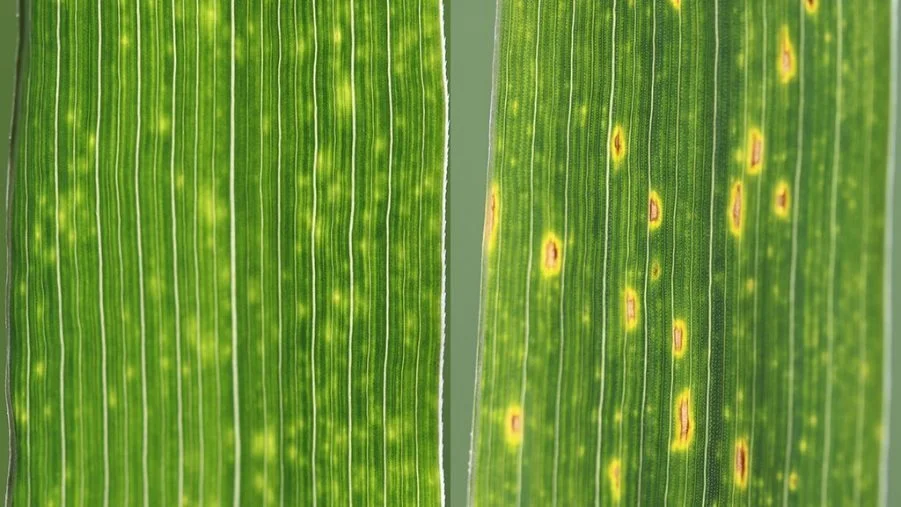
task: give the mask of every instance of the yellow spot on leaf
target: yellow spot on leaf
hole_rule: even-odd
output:
[[[485,228],[485,239],[487,251],[492,252],[496,243],[497,231],[499,220],[499,210],[500,206],[498,184],[492,183],[486,207]]]
[[[661,198],[657,192],[652,190],[649,195],[648,204],[648,225],[651,230],[656,230],[661,226],[663,218],[663,210]]]
[[[774,212],[778,218],[788,219],[791,202],[791,196],[789,186],[785,180],[777,182],[774,192],[773,200]]]
[[[693,412],[691,393],[691,389],[686,387],[678,396],[675,403],[674,417],[675,419],[675,433],[673,437],[672,449],[675,451],[683,451],[688,449],[693,440],[695,426]]]
[[[792,491],[797,491],[799,484],[799,477],[797,471],[792,471],[789,476],[789,489]]]
[[[787,25],[783,25],[780,34],[779,55],[777,64],[781,83],[786,84],[793,80],[796,74],[796,59],[794,46],[791,40],[788,27]]]
[[[607,467],[607,476],[610,483],[612,497],[615,502],[619,502],[622,494],[622,464],[620,458],[613,458]]]
[[[752,128],[748,135],[747,158],[747,170],[748,174],[759,174],[762,169],[764,153],[764,140],[762,132],[756,128]]]
[[[560,273],[562,262],[562,245],[560,239],[553,233],[550,232],[545,234],[542,244],[542,250],[541,271],[546,278],[552,277]]]
[[[524,430],[524,416],[522,408],[518,403],[513,403],[507,409],[504,418],[504,423],[505,439],[508,445],[513,448],[517,447],[522,443]]]
[[[629,287],[625,289],[624,296],[624,320],[627,331],[633,331],[637,326],[640,308],[639,305],[638,296],[636,292],[633,288]]]
[[[741,179],[733,183],[730,194],[728,213],[728,221],[730,228],[730,232],[736,237],[741,237],[743,229],[745,213],[743,185]]]
[[[805,8],[808,14],[813,14],[817,12],[819,5],[819,0],[803,0]]]
[[[652,281],[656,281],[660,278],[661,274],[661,266],[658,260],[654,259],[652,262],[650,269],[650,273]]]
[[[626,151],[626,140],[624,130],[621,125],[616,125],[613,130],[610,139],[610,151],[612,160],[616,163],[620,162],[624,158]]]
[[[670,0],[670,2],[672,5],[676,10],[680,10],[681,8],[681,0]]]

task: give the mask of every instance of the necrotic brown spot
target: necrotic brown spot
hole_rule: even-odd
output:
[[[550,240],[545,244],[545,266],[548,270],[552,270],[556,268],[558,261],[559,254],[557,245],[554,241]]]
[[[679,409],[680,425],[680,440],[686,441],[688,438],[690,430],[690,422],[688,401],[687,397],[681,400]]]
[[[742,188],[740,182],[736,187],[736,194],[732,209],[732,216],[733,222],[736,228],[740,228],[741,224],[741,210],[742,202],[741,198]]]
[[[748,447],[745,439],[741,439],[735,444],[734,473],[735,481],[738,486],[742,488],[746,487],[748,476]]]
[[[677,354],[682,351],[683,343],[683,329],[677,325],[673,327],[673,336],[674,348]]]

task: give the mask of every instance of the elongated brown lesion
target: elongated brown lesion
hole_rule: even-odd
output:
[[[749,133],[747,150],[748,154],[747,159],[747,172],[752,175],[759,174],[762,170],[764,154],[764,140],[762,132],[756,128],[752,128]]]
[[[692,442],[695,429],[691,396],[691,388],[686,388],[678,396],[675,403],[675,429],[672,447],[674,451],[684,451],[688,449]]]
[[[656,230],[661,226],[663,218],[663,210],[660,196],[656,191],[652,191],[649,193],[648,204],[648,222],[650,230]]]
[[[734,479],[737,486],[742,489],[746,488],[748,483],[749,467],[749,453],[747,439],[741,438],[735,443],[734,462]]]
[[[731,188],[728,212],[730,231],[735,237],[740,237],[743,231],[744,219],[744,199],[743,184],[741,180],[737,180]]]
[[[784,181],[777,182],[774,192],[774,201],[773,199],[774,212],[777,217],[784,219],[788,218],[790,209],[791,199],[790,189],[788,183]]]
[[[675,358],[678,359],[684,356],[687,344],[687,329],[685,321],[681,319],[674,319],[672,327],[672,351]]]
[[[613,130],[610,140],[610,150],[613,162],[619,162],[624,158],[626,151],[626,142],[624,130],[621,125],[616,125]]]
[[[796,74],[796,59],[794,46],[791,40],[788,26],[783,24],[780,34],[778,69],[781,84],[786,84],[793,80]]]
[[[625,326],[628,331],[634,330],[637,326],[639,314],[639,304],[637,292],[633,288],[629,287],[624,291],[624,310]]]

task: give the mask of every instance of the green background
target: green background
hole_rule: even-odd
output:
[[[464,505],[471,419],[479,285],[480,256],[488,150],[488,131],[491,91],[491,71],[494,37],[494,3],[486,0],[446,0],[446,22],[448,26],[448,60],[450,87],[450,148],[448,229],[449,233],[448,364],[446,419],[447,456],[445,461],[448,484],[449,506]],[[17,1],[8,0],[0,4],[0,139],[0,159],[8,162],[18,36]],[[895,374],[893,380],[892,431],[889,477],[897,477],[901,470],[901,345],[896,342],[892,349]],[[901,256],[897,253],[901,236],[901,206],[894,205],[893,235],[896,240],[892,281],[895,296],[892,310],[894,337],[901,334],[901,274]],[[4,209],[0,223],[0,278],[6,282],[6,218]],[[3,428],[0,432],[0,457],[8,454],[8,435],[6,407],[4,402],[0,407]],[[0,364],[6,364],[7,337],[5,327],[0,334]],[[889,498],[901,498],[901,481],[891,481]],[[0,189],[6,190],[7,165],[4,161],[0,174]],[[8,462],[0,458],[0,477],[6,478]],[[6,309],[5,287],[0,293],[0,308]],[[895,145],[901,145],[901,132],[895,131]],[[895,103],[896,114],[901,114],[900,104]],[[899,178],[895,177],[896,196]],[[0,326],[5,326],[5,316]]]

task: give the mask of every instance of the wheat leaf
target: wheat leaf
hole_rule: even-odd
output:
[[[887,429],[883,427],[885,218],[889,115],[890,6],[888,2],[615,0],[608,2],[499,1],[490,171],[483,257],[482,309],[469,501],[481,505],[746,505],[875,504],[880,498],[880,475]]]
[[[440,362],[443,343],[443,260],[446,106],[441,2],[434,0],[268,1],[202,0],[172,1],[33,0],[22,3],[25,20],[10,203],[12,388],[16,441],[11,500],[24,505],[193,505],[440,504],[443,500],[440,447]]]

